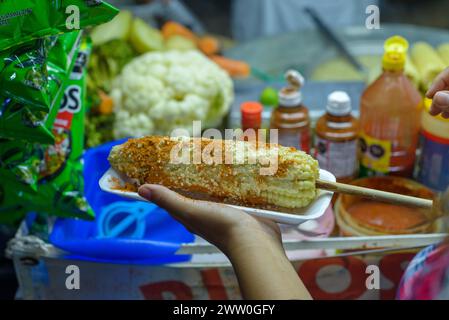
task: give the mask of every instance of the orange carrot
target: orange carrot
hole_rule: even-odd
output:
[[[161,31],[164,38],[167,39],[174,35],[177,35],[185,37],[192,40],[196,42],[197,38],[195,34],[190,30],[182,25],[176,22],[172,21],[167,21],[162,27]]]
[[[234,60],[221,56],[217,55],[213,55],[209,57],[212,60],[216,63],[223,69],[228,72],[229,75],[233,77],[246,77],[250,75],[250,66],[246,63],[242,61]]]
[[[215,38],[211,36],[205,36],[201,38],[200,38],[198,42],[198,48],[206,55],[210,56],[218,53],[220,49],[220,45],[218,40]]]
[[[99,92],[100,102],[98,109],[100,114],[105,114],[103,115],[111,114],[113,111],[113,101],[111,97],[109,96],[104,92],[100,90]]]

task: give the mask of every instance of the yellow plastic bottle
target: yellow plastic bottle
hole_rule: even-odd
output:
[[[407,40],[399,36],[394,36],[386,40],[384,47],[385,52],[382,60],[383,74],[365,90],[361,98],[360,117],[361,132],[360,137],[360,176],[393,175],[412,177],[414,167],[416,150],[418,142],[422,104],[422,97],[418,91],[404,74],[404,68],[408,47]]]
[[[433,116],[429,113],[432,101],[429,99],[425,99],[425,107],[422,112],[421,141],[421,154],[419,162],[419,166],[417,180],[423,184],[436,191],[445,191],[449,186],[449,119],[445,119],[441,115]]]

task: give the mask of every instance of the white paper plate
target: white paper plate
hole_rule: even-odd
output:
[[[295,214],[278,211],[274,211],[226,204],[224,204],[244,211],[255,216],[266,218],[279,223],[298,225],[307,221],[317,219],[322,216],[329,205],[334,192],[319,190],[318,195],[313,203],[304,208],[299,208],[294,211]],[[135,192],[124,191],[116,189],[118,183],[124,183],[124,181],[118,173],[114,169],[110,168],[102,177],[99,181],[100,188],[104,191],[124,197],[141,201],[148,201],[141,197]],[[327,171],[320,169],[320,180],[335,182],[336,180],[334,175]]]

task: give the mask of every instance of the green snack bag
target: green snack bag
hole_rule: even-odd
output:
[[[86,219],[94,219],[94,214],[83,195],[84,186],[83,169],[81,159],[84,147],[84,120],[86,108],[86,66],[91,47],[87,40],[83,40],[77,58],[66,86],[61,104],[53,126],[53,133],[55,137],[55,144],[47,146],[41,151],[45,160],[41,162],[39,177],[38,194],[34,202],[39,204],[34,211],[66,217],[76,217]]]
[[[50,130],[45,127],[45,121],[48,113],[45,109],[38,105],[23,104],[15,101],[10,98],[3,97],[0,95],[1,110],[0,119],[0,138],[10,138],[20,139],[44,143],[52,143],[54,140],[53,136]]]
[[[40,150],[35,145],[29,144],[24,145],[21,141],[0,139],[0,224],[18,224],[28,211],[27,204],[31,202],[36,193],[39,168],[42,157],[38,154]]]
[[[33,190],[31,185],[19,181],[18,176],[8,169],[6,165],[0,167],[0,193],[3,187],[3,197],[0,201],[0,222],[13,222],[22,217],[25,212],[35,212],[40,214],[87,219],[94,219],[94,214],[83,194],[84,187],[83,166],[81,159],[84,147],[84,119],[86,108],[85,96],[86,90],[86,69],[87,59],[90,53],[90,43],[84,40],[79,51],[71,71],[70,78],[64,86],[64,93],[54,123],[52,131],[55,137],[55,144],[44,146],[40,144],[34,144],[33,152],[29,152],[31,157],[21,156],[19,150],[15,149],[14,141],[5,141],[4,153],[8,154],[8,150],[13,149],[14,152],[10,151],[19,163],[31,162],[35,166],[36,154],[39,161],[37,190]],[[10,161],[6,164],[11,164],[12,160],[11,156],[5,159]]]
[[[0,50],[2,50],[36,39],[73,31],[100,24],[110,20],[120,11],[102,0],[0,0]]]
[[[69,79],[69,74],[73,67],[76,59],[75,58],[78,54],[81,39],[82,35],[82,31],[77,31],[62,35],[61,35],[55,45],[49,53],[49,58],[47,64],[47,69],[49,77],[48,80],[48,89],[54,98],[50,107],[50,111],[44,125],[47,129],[52,128],[62,99],[64,96],[64,92],[65,82]],[[53,134],[51,143],[54,143]]]
[[[54,43],[51,38],[39,39],[0,53],[0,89],[2,94],[20,103],[32,103],[44,111],[48,112],[50,102],[47,90],[48,77],[46,61],[48,53]]]
[[[23,204],[23,199],[18,195],[18,191],[21,187],[19,182],[15,181],[14,177],[13,177],[7,172],[0,168],[0,224],[16,224],[27,214],[27,210]]]
[[[39,42],[40,49],[35,48],[30,51],[24,51],[19,55],[13,54],[11,59],[11,53],[7,56],[7,60],[19,61],[20,68],[10,68],[11,71],[0,74],[0,84],[4,85],[0,89],[0,104],[1,108],[0,117],[0,137],[19,139],[47,144],[53,143],[54,139],[51,129],[62,95],[63,84],[67,80],[70,67],[73,63],[81,34],[80,30],[59,37],[56,42],[49,39],[44,42]],[[29,85],[25,74],[32,74],[35,79],[39,73],[44,78],[38,81],[39,86]],[[48,62],[41,61],[48,55]],[[47,47],[51,47],[49,53],[45,52]]]
[[[67,71],[71,69],[71,65],[79,47],[82,35],[82,31],[74,31],[64,34],[60,35],[54,45],[49,52],[48,57],[48,64],[51,65],[52,64],[62,69]]]
[[[4,139],[0,139],[0,170],[2,170],[7,177],[8,175],[18,182],[22,184],[24,188],[28,187],[35,191],[37,187],[40,163],[42,156],[39,149],[36,145],[16,140]]]

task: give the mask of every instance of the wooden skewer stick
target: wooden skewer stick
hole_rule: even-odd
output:
[[[431,200],[425,199],[409,196],[388,192],[357,186],[335,182],[324,181],[318,179],[316,182],[316,187],[321,189],[334,192],[359,196],[374,200],[376,200],[390,203],[404,205],[428,209],[432,209],[433,205],[433,201]]]

